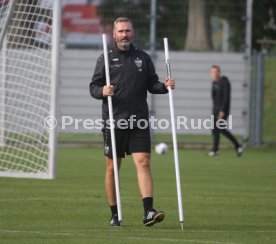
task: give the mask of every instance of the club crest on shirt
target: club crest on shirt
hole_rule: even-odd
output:
[[[137,57],[134,61],[137,67],[138,67],[138,71],[142,71],[142,67],[141,69],[143,63],[142,60]]]

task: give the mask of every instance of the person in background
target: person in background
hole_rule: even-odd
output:
[[[243,149],[241,145],[237,140],[232,134],[231,132],[226,129],[222,129],[217,127],[217,120],[222,119],[227,120],[230,112],[231,88],[231,84],[226,76],[221,76],[221,71],[219,65],[213,65],[210,72],[212,79],[212,95],[213,107],[212,112],[214,116],[215,121],[214,128],[212,131],[213,139],[213,147],[209,154],[207,155],[211,156],[215,156],[219,155],[219,151],[220,135],[221,133],[229,139],[233,144],[236,150],[237,156],[241,156],[243,152]]]

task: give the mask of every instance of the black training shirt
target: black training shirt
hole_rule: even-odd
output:
[[[108,51],[110,78],[111,83],[114,87],[114,96],[112,96],[113,110],[115,121],[121,119],[127,119],[132,115],[136,115],[136,119],[148,119],[149,116],[147,100],[147,91],[154,94],[164,94],[168,92],[167,88],[165,87],[164,83],[159,82],[159,78],[155,72],[155,69],[150,56],[143,51],[138,49],[136,49],[132,44],[129,51],[121,51],[116,46]],[[98,58],[97,62],[90,86],[90,93],[92,97],[103,100],[102,109],[102,115],[104,120],[109,119],[108,110],[108,105],[107,98],[102,95],[103,86],[106,84],[104,58],[103,54]]]
[[[231,87],[230,83],[227,77],[223,76],[217,81],[213,81],[212,86],[212,90],[213,110],[213,114],[216,115],[221,111],[225,113],[225,116],[228,116],[230,111],[230,103]]]

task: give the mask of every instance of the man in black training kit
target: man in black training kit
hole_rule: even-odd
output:
[[[121,17],[115,20],[113,30],[113,35],[115,42],[115,46],[108,52],[111,86],[106,85],[104,58],[102,54],[97,62],[90,86],[90,90],[91,96],[97,99],[102,99],[103,103],[102,108],[102,115],[105,122],[109,120],[107,96],[112,96],[114,118],[115,122],[115,132],[118,162],[118,168],[121,164],[121,159],[125,157],[125,154],[132,155],[133,160],[136,167],[139,190],[143,200],[144,212],[144,218],[143,222],[145,226],[150,226],[162,221],[165,215],[163,211],[158,211],[153,208],[153,186],[150,168],[150,160],[151,146],[149,125],[147,128],[138,128],[140,123],[136,123],[141,119],[148,121],[149,117],[147,98],[147,91],[154,94],[164,94],[168,92],[167,87],[174,88],[174,80],[170,79],[166,79],[164,83],[159,82],[154,66],[149,55],[133,46],[132,41],[134,33],[132,21],[127,18]],[[105,181],[105,185],[108,202],[110,206],[112,214],[110,222],[110,226],[119,226],[116,199],[113,162],[112,157],[112,150],[110,131],[104,122],[103,132],[104,140],[106,168]],[[117,128],[119,127],[117,122],[122,119],[128,122],[128,128]],[[136,122],[129,123],[131,118],[135,118]]]
[[[226,136],[234,145],[238,156],[241,156],[243,152],[243,149],[236,139],[229,131],[225,129],[221,129],[216,126],[217,119],[223,119],[227,120],[230,110],[230,105],[231,87],[230,83],[227,77],[221,76],[220,67],[214,64],[211,68],[211,76],[213,80],[212,85],[213,112],[215,123],[213,131],[212,129],[213,141],[213,149],[209,152],[208,156],[218,156],[219,152],[220,132],[221,133]]]

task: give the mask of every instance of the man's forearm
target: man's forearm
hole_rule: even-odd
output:
[[[97,85],[92,82],[90,85],[90,92],[91,96],[95,98],[96,99],[103,99],[103,87]]]

